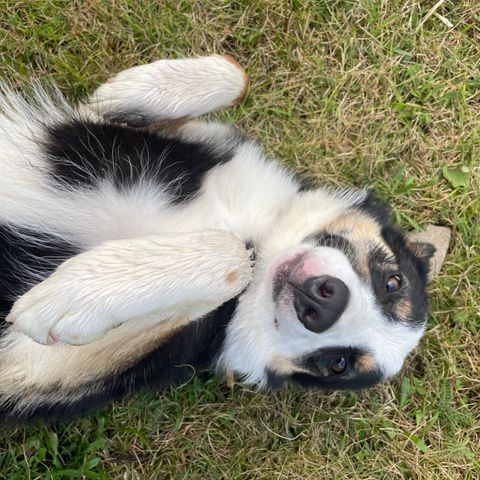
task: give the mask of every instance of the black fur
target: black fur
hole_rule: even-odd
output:
[[[373,218],[381,225],[385,226],[391,223],[392,219],[392,212],[390,206],[380,198],[375,190],[370,189],[367,194],[363,201],[358,204],[357,207]]]
[[[197,321],[188,324],[134,365],[123,372],[117,374],[104,377],[100,380],[89,385],[82,386],[85,390],[85,396],[80,400],[73,402],[50,403],[35,405],[31,410],[22,410],[20,417],[6,409],[0,411],[0,420],[11,422],[26,421],[41,419],[48,421],[79,415],[100,408],[110,401],[119,400],[129,393],[148,388],[156,389],[184,382],[200,369],[211,367],[223,345],[227,327],[235,312],[238,301],[238,297],[228,301],[216,310]]]
[[[0,225],[0,329],[5,326],[4,320],[16,299],[30,289],[34,284],[39,282],[55,270],[58,265],[81,251],[80,247],[74,245],[59,237],[48,235],[23,228],[17,228],[7,225]]]
[[[104,114],[105,119],[112,123],[121,124],[125,124],[131,127],[140,128],[147,127],[155,122],[155,119],[141,111],[132,111],[118,112]]]
[[[118,125],[106,124],[98,124],[84,120],[72,120],[68,123],[48,128],[43,148],[52,167],[52,177],[55,183],[64,183],[76,187],[93,187],[102,179],[110,179],[118,189],[126,188],[145,178],[167,187],[167,191],[172,195],[172,202],[177,203],[188,201],[200,189],[204,175],[215,166],[229,161],[232,157],[232,149],[226,148],[221,152],[203,143],[188,142]]]
[[[290,375],[282,375],[269,370],[268,375],[268,384],[270,388],[277,388],[283,385],[287,381],[292,381],[308,388],[317,388],[327,390],[356,390],[373,386],[379,383],[382,379],[382,374],[380,369],[374,368],[370,371],[360,371],[357,363],[359,358],[366,353],[357,348],[347,347],[333,347],[320,349],[306,356],[300,360],[299,367],[307,370],[312,373],[297,372]],[[330,370],[330,366],[333,361],[340,356],[345,357],[347,364],[347,368],[345,372],[341,374],[336,374]]]
[[[425,322],[428,309],[428,299],[426,291],[427,277],[429,269],[429,261],[435,250],[433,246],[425,249],[426,255],[421,257],[416,255],[408,246],[403,232],[393,223],[391,210],[389,206],[379,198],[375,191],[370,190],[368,195],[358,207],[372,217],[380,224],[382,237],[395,255],[394,264],[391,260],[384,258],[384,254],[378,249],[372,249],[369,255],[369,265],[373,288],[378,304],[390,319],[409,323],[416,329]],[[403,280],[402,288],[398,292],[392,293],[387,293],[385,287],[388,276],[399,273]],[[411,313],[407,318],[398,316],[395,307],[395,303],[402,299],[409,301]]]
[[[355,251],[351,242],[344,237],[340,235],[332,234],[326,231],[323,231],[308,238],[315,242],[317,246],[324,246],[337,249],[341,251],[352,261],[354,261]]]
[[[388,262],[378,260],[378,252],[372,251],[369,260],[377,301],[388,317],[398,321],[407,322],[417,329],[425,322],[428,310],[428,298],[426,290],[429,258],[417,257],[408,246],[404,236],[398,228],[393,226],[387,226],[382,229],[382,236],[395,255],[395,262],[399,267],[397,271],[388,268]],[[402,287],[398,292],[388,293],[385,290],[386,277],[397,272],[401,272],[402,282]],[[411,314],[406,318],[399,318],[395,311],[394,302],[398,302],[402,298],[407,300],[411,306]]]

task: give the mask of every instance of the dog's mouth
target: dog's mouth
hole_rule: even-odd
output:
[[[302,253],[296,254],[285,260],[276,268],[273,277],[273,287],[272,294],[274,302],[277,303],[283,295],[282,294],[286,291],[291,291],[292,289],[291,285],[295,283],[295,274],[300,270],[304,263],[307,253]]]

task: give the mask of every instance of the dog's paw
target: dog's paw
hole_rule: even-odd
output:
[[[84,297],[81,303],[73,290],[68,291],[65,285],[59,284],[59,279],[50,277],[33,288],[17,300],[13,306],[6,320],[12,324],[12,330],[23,333],[39,343],[49,345],[57,342],[78,345],[89,343],[100,337],[108,330],[116,325],[115,321],[107,315],[104,309]]]
[[[80,345],[88,343],[103,335],[108,330],[122,323],[122,320],[116,319],[114,313],[108,309],[108,304],[103,293],[106,289],[101,278],[98,274],[101,269],[101,264],[87,254],[81,254],[60,265],[56,271],[16,300],[5,321],[12,323],[11,329],[25,334],[41,344],[52,344],[57,342]]]

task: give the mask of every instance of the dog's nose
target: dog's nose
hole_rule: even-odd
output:
[[[338,320],[348,304],[350,293],[348,288],[344,282],[337,278],[326,275],[311,277],[301,284],[291,283],[294,288],[294,306],[299,320],[307,329],[317,333],[323,332],[330,327]]]

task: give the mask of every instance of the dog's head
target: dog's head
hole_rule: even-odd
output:
[[[263,386],[276,387],[290,380],[305,385],[328,389],[357,389],[371,386],[397,373],[409,352],[417,345],[426,324],[428,304],[426,289],[429,264],[435,249],[432,244],[412,242],[391,220],[390,210],[370,192],[330,192],[324,189],[304,192],[287,208],[268,237],[258,248],[254,280],[240,300],[237,314],[229,328],[223,358],[223,364],[244,376],[246,380]]]

